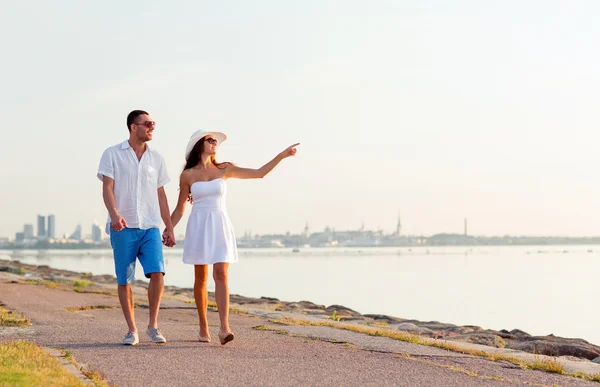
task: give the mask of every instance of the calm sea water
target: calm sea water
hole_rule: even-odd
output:
[[[289,301],[307,300],[324,305],[340,304],[364,313],[374,313],[421,320],[433,320],[462,325],[471,324],[493,329],[521,329],[533,335],[556,335],[582,338],[600,345],[598,295],[600,291],[596,286],[600,269],[600,246],[530,246],[526,247],[474,247],[396,248],[308,248],[294,254],[290,249],[240,249],[240,262],[230,265],[230,285],[232,293],[256,297],[267,296]],[[114,274],[111,250],[34,250],[14,251],[0,250],[0,258],[95,274]],[[181,262],[182,250],[165,249],[166,271],[166,284],[183,287],[193,287],[193,268]],[[138,264],[137,278],[144,278]]]

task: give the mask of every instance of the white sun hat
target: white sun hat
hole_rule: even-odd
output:
[[[218,144],[220,144],[225,141],[227,137],[224,133],[220,132],[200,130],[198,130],[192,134],[188,143],[186,147],[185,158],[187,160],[191,151],[199,140],[206,136],[211,135],[217,140]]]

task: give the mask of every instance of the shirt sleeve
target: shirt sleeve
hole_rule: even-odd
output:
[[[98,179],[102,181],[104,175],[114,180],[114,164],[111,155],[110,149],[106,149],[102,155],[100,162],[99,167],[97,174]]]
[[[159,188],[165,185],[170,182],[170,178],[169,178],[164,158],[161,155],[161,162],[159,170],[158,181],[158,188]]]

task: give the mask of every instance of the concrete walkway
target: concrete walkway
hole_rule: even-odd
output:
[[[557,385],[562,386],[599,386],[594,382],[540,371],[524,370],[514,364],[502,361],[497,362],[436,348],[327,327],[291,326],[270,323],[266,317],[231,314],[231,325],[237,337],[233,342],[221,347],[217,340],[218,316],[215,312],[208,313],[213,343],[197,343],[197,316],[194,306],[180,301],[165,300],[159,318],[161,328],[169,342],[163,345],[151,344],[144,335],[140,335],[140,345],[128,347],[119,344],[126,332],[126,326],[116,297],[54,289],[45,286],[13,283],[6,277],[0,280],[0,300],[7,308],[20,312],[33,322],[30,328],[0,328],[0,340],[23,339],[33,341],[43,346],[69,350],[80,364],[101,372],[110,384],[120,386],[186,386],[241,385],[297,386],[330,385],[459,386]],[[148,319],[148,309],[136,308],[137,328],[143,333]],[[115,308],[71,312],[66,308],[93,305],[115,306]]]

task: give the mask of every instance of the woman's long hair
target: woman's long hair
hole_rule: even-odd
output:
[[[184,170],[190,169],[196,166],[200,163],[204,145],[206,137],[202,137],[195,145],[191,151],[185,165]],[[216,162],[215,155],[211,155],[211,161],[217,168],[222,169],[226,167],[226,165],[231,163],[226,162],[220,163]]]

